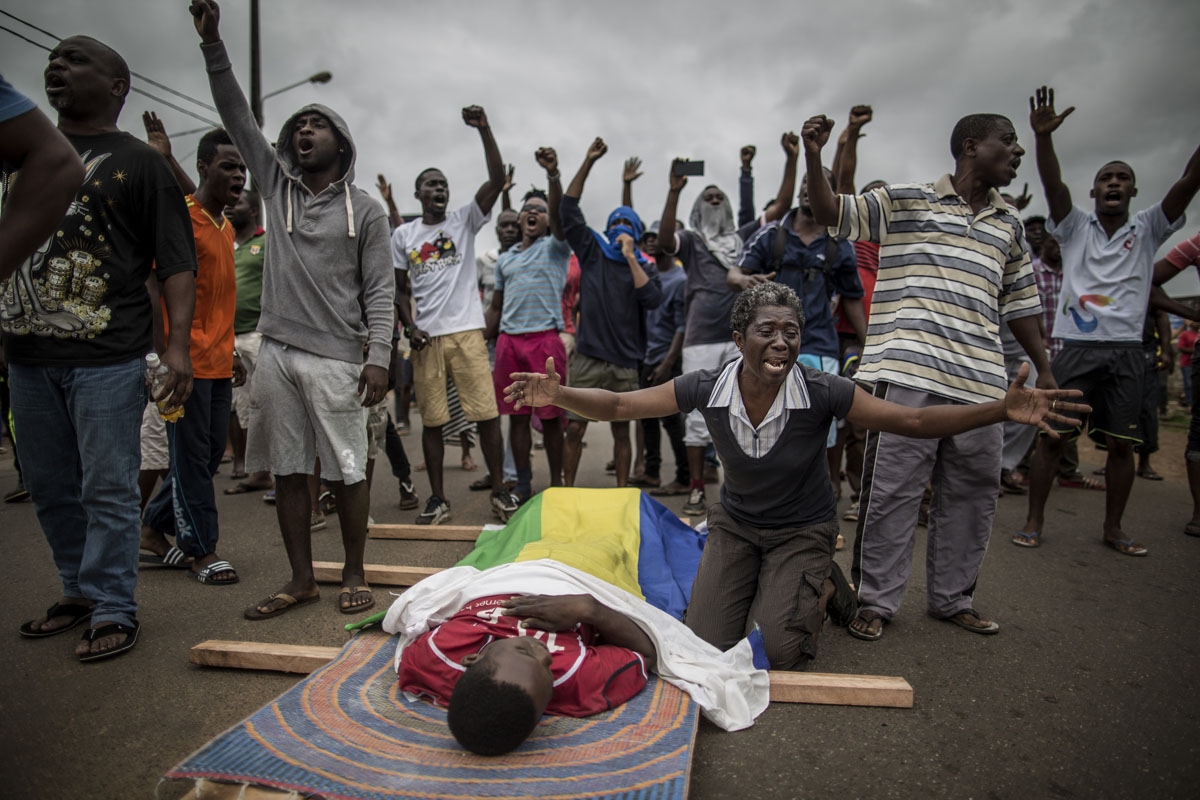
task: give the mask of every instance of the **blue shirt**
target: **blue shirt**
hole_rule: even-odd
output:
[[[16,90],[0,74],[0,122],[12,119],[36,108],[35,103]]]
[[[499,256],[494,269],[495,290],[504,292],[500,327],[500,331],[507,334],[521,334],[563,329],[562,310],[562,296],[566,281],[571,250],[566,241],[557,239],[551,234],[542,237],[524,250],[520,243]]]
[[[765,226],[749,240],[737,265],[749,273],[767,273],[773,271],[772,262],[777,227],[783,225],[786,232],[786,244],[775,280],[792,288],[801,300],[805,318],[800,347],[800,353],[837,358],[840,352],[831,301],[834,294],[853,299],[862,297],[863,293],[852,243],[844,239],[838,240],[835,261],[826,271],[827,234],[822,233],[807,246],[793,228],[793,219],[798,210],[794,209],[780,221]]]
[[[657,365],[663,361],[677,332],[685,330],[686,324],[685,295],[688,281],[683,269],[675,263],[668,271],[658,273],[662,283],[663,299],[661,305],[647,312],[647,343],[644,360],[646,364]],[[670,256],[660,255],[661,258]]]

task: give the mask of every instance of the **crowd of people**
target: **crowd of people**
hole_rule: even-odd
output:
[[[354,183],[357,151],[350,128],[332,108],[307,104],[288,118],[274,142],[264,136],[234,75],[212,0],[190,4],[221,127],[201,137],[193,176],[175,160],[160,121],[148,113],[145,142],[116,126],[131,79],[122,56],[89,36],[69,37],[50,52],[45,89],[58,126],[6,84],[0,84],[0,157],[15,170],[0,222],[0,317],[20,478],[52,550],[63,585],[59,600],[20,630],[35,639],[90,623],[76,653],[82,662],[127,653],[140,635],[134,591],[139,563],[179,568],[210,587],[241,580],[223,548],[213,478],[230,444],[238,492],[270,493],[291,572],[277,590],[244,612],[258,621],[318,600],[310,535],[336,510],[345,552],[338,610],[359,614],[375,605],[364,571],[370,485],[380,449],[417,524],[441,525],[453,514],[444,478],[445,446],[475,435],[488,474],[475,483],[504,522],[541,486],[576,486],[588,423],[610,422],[614,483],[687,498],[684,514],[707,519],[708,539],[685,623],[704,641],[728,649],[758,623],[773,667],[800,670],[812,659],[826,614],[860,640],[877,640],[900,607],[911,570],[917,524],[928,524],[927,613],[981,635],[1000,630],[972,600],[1001,491],[1028,493],[1029,519],[1011,542],[1032,549],[1046,542],[1044,507],[1052,484],[1097,485],[1080,474],[1073,442],[1085,430],[1107,448],[1103,542],[1122,555],[1145,556],[1149,548],[1121,526],[1135,474],[1151,477],[1158,367],[1172,356],[1166,312],[1197,316],[1156,287],[1200,259],[1200,234],[1155,261],[1200,186],[1200,150],[1161,201],[1134,214],[1135,171],[1121,160],[1101,165],[1090,188],[1091,210],[1077,207],[1062,177],[1053,137],[1074,109],[1057,112],[1051,88],[1029,98],[1035,157],[1050,217],[1019,217],[1030,197],[1005,195],[1025,154],[1012,121],[997,114],[969,114],[949,134],[952,170],[930,182],[856,184],[857,148],[873,109],[854,105],[843,132],[823,115],[780,137],[785,163],[778,193],[759,213],[754,204],[753,146],[742,148],[737,212],[721,187],[702,186],[684,220],[679,204],[696,165],[676,158],[657,220],[647,226],[632,200],[641,162],[625,161],[623,198],[601,226],[588,225],[580,198],[607,145],[596,137],[565,187],[554,147],[533,152],[545,185],[512,202],[513,175],[483,107],[464,107],[461,120],[481,137],[487,178],[462,205],[452,204],[446,174],[430,166],[412,178],[420,214],[404,220],[383,175],[380,202]],[[849,583],[833,562],[844,473],[856,530]],[[400,436],[408,427],[408,396],[418,407],[427,493],[422,504]],[[1186,532],[1200,536],[1200,419],[1194,417],[1186,454],[1196,513]],[[497,205],[497,250],[476,254],[475,240]],[[535,480],[530,464],[537,433],[549,472]],[[147,403],[147,353],[159,362]],[[675,462],[664,474],[663,431]],[[1195,329],[1177,344],[1190,358]]]

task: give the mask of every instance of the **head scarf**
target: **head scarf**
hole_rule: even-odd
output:
[[[704,201],[704,192],[695,199],[689,218],[690,225],[699,235],[707,248],[727,271],[736,265],[742,248],[742,241],[737,232],[731,205],[726,194],[722,192],[724,198],[721,204],[714,206]],[[712,188],[720,190],[713,185],[704,189]]]
[[[624,263],[625,257],[617,240],[619,235],[623,233],[630,235],[634,241],[634,251],[636,259],[640,264],[645,265],[649,263],[648,258],[641,251],[639,246],[643,233],[643,224],[639,216],[631,207],[621,206],[614,210],[608,218],[605,234],[602,235],[594,231],[592,233],[605,256],[611,260]],[[617,219],[624,219],[630,222],[633,226],[613,224]]]

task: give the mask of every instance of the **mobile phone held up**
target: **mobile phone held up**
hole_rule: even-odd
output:
[[[704,160],[679,160],[673,163],[673,174],[677,176],[703,176],[705,164]]]

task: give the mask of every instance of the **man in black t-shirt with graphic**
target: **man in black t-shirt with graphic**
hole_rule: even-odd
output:
[[[62,596],[40,617],[21,626],[21,635],[38,639],[63,632],[90,618],[92,624],[75,651],[82,662],[115,656],[135,646],[139,630],[135,599],[139,536],[139,426],[146,399],[142,359],[152,348],[152,308],[146,284],[152,272],[157,277],[171,331],[161,358],[170,371],[157,398],[180,407],[191,391],[190,333],[195,297],[196,258],[190,221],[179,188],[165,160],[148,145],[117,129],[116,122],[129,89],[130,73],[121,55],[92,38],[79,36],[65,39],[51,50],[45,76],[47,99],[58,114],[58,125],[84,161],[85,179],[55,234],[18,268],[0,294],[0,329],[10,370],[13,417],[22,434],[18,445],[23,474],[63,583]]]

